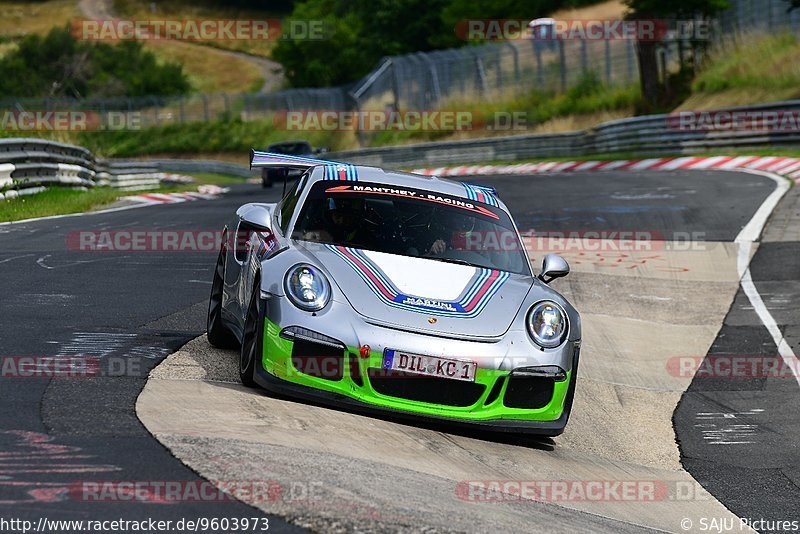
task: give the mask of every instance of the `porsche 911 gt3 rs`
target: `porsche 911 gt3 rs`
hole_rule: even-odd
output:
[[[540,274],[535,277],[517,229],[506,207],[492,188],[370,167],[253,151],[251,167],[304,169],[303,173],[278,204],[252,203],[241,206],[225,232],[214,274],[208,314],[208,339],[214,346],[239,349],[239,373],[243,384],[351,409],[492,430],[558,435],[564,430],[572,407],[581,342],[580,314],[548,283],[569,273],[569,265],[557,255],[546,255]]]

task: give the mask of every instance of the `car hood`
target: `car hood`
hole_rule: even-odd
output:
[[[495,270],[439,261],[336,246],[315,244],[304,248],[329,272],[333,281],[356,311],[373,322],[392,327],[441,335],[476,338],[501,336],[509,329],[533,282],[532,277]]]

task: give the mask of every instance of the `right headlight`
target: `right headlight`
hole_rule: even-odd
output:
[[[318,311],[326,306],[330,298],[330,284],[320,270],[308,264],[297,264],[286,273],[285,284],[286,294],[295,306],[306,311]]]
[[[527,320],[527,324],[528,332],[536,343],[544,348],[553,348],[559,346],[564,340],[567,329],[567,318],[565,313],[559,305],[551,301],[542,301],[535,304],[528,313]]]

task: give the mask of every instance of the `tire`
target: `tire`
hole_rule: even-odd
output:
[[[207,319],[207,336],[210,343],[217,348],[226,349],[232,349],[237,348],[239,344],[236,338],[224,324],[222,318],[222,298],[224,286],[224,275],[226,255],[223,247],[219,253],[214,272]]]
[[[273,187],[274,180],[273,177],[273,173],[271,169],[266,168],[262,170],[262,188],[269,188]]]
[[[257,281],[246,315],[240,352],[239,365],[239,373],[241,382],[248,387],[257,387],[254,377],[256,365],[259,365],[262,356],[263,338],[263,327],[264,321],[263,316],[262,303],[259,293],[259,285]]]

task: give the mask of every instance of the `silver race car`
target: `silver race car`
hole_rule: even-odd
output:
[[[227,227],[215,269],[208,316],[208,339],[215,347],[240,348],[239,369],[242,382],[284,394],[358,410],[484,429],[552,435],[562,434],[572,409],[582,330],[578,312],[547,283],[569,273],[569,265],[558,255],[546,255],[540,274],[535,277],[517,229],[507,209],[492,188],[382,169],[253,151],[250,166],[305,170],[277,204],[253,203],[243,205]]]

